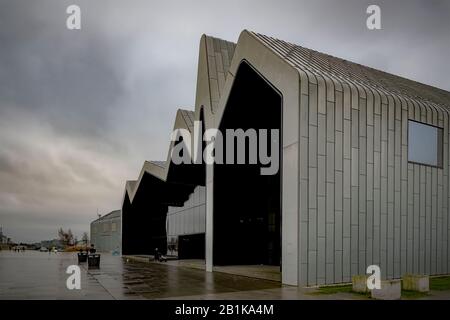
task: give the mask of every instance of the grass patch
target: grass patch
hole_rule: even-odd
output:
[[[439,291],[450,290],[450,276],[443,276],[441,277],[430,277],[430,290],[435,290]]]
[[[309,293],[311,295],[330,295],[340,293],[345,293],[352,294],[360,296],[363,296],[367,298],[370,298],[370,293],[357,293],[352,291],[352,285],[338,285],[334,286],[324,286],[318,287],[316,291]]]
[[[357,293],[352,291],[352,285],[338,285],[334,286],[322,286],[318,287],[315,291],[307,293],[313,295],[329,295],[341,293],[346,293],[353,294],[370,298],[371,296],[370,292],[368,293]],[[430,277],[430,290],[443,291],[450,290],[450,276],[442,276],[438,277]],[[417,299],[424,298],[431,295],[428,293],[423,293],[414,291],[410,291],[402,290],[401,295],[402,299]]]
[[[402,290],[401,294],[401,298],[404,299],[417,299],[429,296],[429,294],[428,293],[424,293],[415,291],[410,291]]]
[[[322,294],[327,295],[327,294],[346,293],[352,293],[352,286],[350,285],[344,285],[340,286],[327,286],[319,287],[316,293],[318,294]]]

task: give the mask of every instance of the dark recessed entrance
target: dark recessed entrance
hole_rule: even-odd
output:
[[[269,152],[278,152],[279,158],[279,169],[277,174],[271,175],[261,175],[260,168],[264,166],[259,162],[253,165],[243,164],[216,164],[214,168],[214,214],[213,265],[252,265],[256,264],[273,265],[280,265],[281,257],[281,170],[282,160],[280,150],[270,150],[270,142],[268,142]],[[219,128],[224,136],[224,146],[226,142],[225,130],[242,128],[245,132],[249,128],[257,129],[278,129],[280,138],[279,145],[281,147],[282,101],[281,95],[246,62],[242,62],[238,70]],[[247,139],[246,145],[247,157],[247,164],[249,147]],[[224,151],[224,160],[227,152]]]
[[[168,206],[182,206],[192,192],[195,186],[181,184],[167,183],[147,173],[145,173],[135,196],[133,203],[130,203],[128,192],[122,208],[122,250],[123,254],[132,255],[150,255],[154,254],[156,248],[164,255],[167,251],[167,229],[166,231]]]
[[[178,243],[178,259],[205,259],[205,236],[204,232],[199,234],[195,234],[185,235],[179,236]]]

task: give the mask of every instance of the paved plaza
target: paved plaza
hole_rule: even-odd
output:
[[[97,300],[126,299],[259,299],[265,300],[280,299],[366,299],[362,296],[344,292],[332,294],[317,294],[317,289],[307,289],[281,285],[279,282],[253,278],[219,272],[208,273],[202,270],[163,263],[151,263],[135,261],[108,254],[101,254],[101,268],[97,270],[88,270],[85,264],[80,265],[81,269],[81,290],[67,290],[66,281],[69,276],[66,272],[67,266],[77,264],[76,253],[52,253],[32,251],[20,252],[0,251],[0,300],[19,299],[80,299]],[[440,299],[449,299],[449,292],[433,293],[427,298]]]
[[[66,281],[69,276],[66,272],[67,266],[77,264],[76,253],[52,253],[32,251],[20,252],[0,251],[0,299],[162,299],[195,296],[208,297],[215,294],[234,293],[251,290],[264,291],[270,289],[282,287],[280,283],[221,273],[207,273],[202,270],[175,266],[167,264],[137,262],[106,254],[101,254],[101,268],[88,270],[86,264],[81,264],[81,290],[67,290]]]

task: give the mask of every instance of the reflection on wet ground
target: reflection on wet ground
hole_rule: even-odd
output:
[[[0,299],[150,299],[173,298],[185,296],[207,296],[215,294],[239,292],[249,290],[263,290],[281,287],[280,283],[221,273],[208,273],[201,270],[173,266],[162,263],[125,262],[121,257],[105,254],[101,254],[101,268],[97,270],[88,270],[85,264],[81,264],[81,290],[67,290],[66,281],[69,276],[66,272],[68,265],[77,264],[76,253],[50,253],[31,251],[19,252],[0,251]]]
[[[30,251],[20,252],[0,251],[0,299],[114,299],[99,283],[95,278],[82,269],[81,280],[81,286],[82,290],[68,290],[66,286],[66,281],[69,275],[65,273],[68,265],[77,264],[76,254],[66,253],[53,253]]]
[[[44,253],[33,251],[20,252],[0,251],[0,300],[19,299],[151,299],[244,299],[250,300],[301,299],[368,299],[364,296],[345,292],[330,294],[317,294],[317,289],[311,288],[300,288],[282,285],[278,282],[246,277],[218,272],[209,273],[202,270],[172,265],[165,263],[132,262],[117,256],[106,254],[101,254],[101,268],[97,270],[87,270],[86,264],[81,264],[81,290],[67,290],[66,281],[70,275],[65,272],[69,265],[77,265],[77,258],[76,253]],[[450,291],[434,291],[421,299],[450,299]]]

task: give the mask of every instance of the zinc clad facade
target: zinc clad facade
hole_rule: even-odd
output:
[[[364,273],[368,265],[375,264],[380,266],[383,278],[400,278],[404,273],[445,274],[449,272],[448,213],[449,186],[448,108],[450,93],[354,64],[260,35],[255,35],[289,62],[303,74],[300,94],[299,211],[299,271],[299,283],[310,285],[349,282],[352,275]],[[408,119],[443,128],[443,158],[442,168],[408,162]]]
[[[179,237],[198,234],[204,234],[206,229],[205,213],[206,208],[205,190],[205,186],[197,186],[192,194],[190,194],[189,198],[182,207],[169,207],[167,214],[167,230],[168,244],[171,250],[169,250],[169,254],[178,255]]]
[[[449,273],[450,255],[449,236],[449,128],[450,93],[266,36],[243,30],[237,45],[207,36],[201,37],[195,110],[189,117],[202,121],[205,129],[219,127],[240,64],[245,61],[282,95],[282,158],[281,253],[282,283],[302,286],[350,282],[352,275],[365,273],[367,265],[380,265],[382,278],[400,278],[405,272],[434,275]],[[214,198],[214,167],[207,164],[206,169],[204,219],[190,225],[174,217],[177,212],[192,212],[189,202],[168,209],[168,236],[176,236],[186,228],[205,231],[205,262],[207,271],[213,270]],[[409,162],[409,120],[440,128],[441,160],[437,166]],[[132,197],[140,187],[143,171],[166,182],[171,164],[170,151],[164,166],[145,165],[137,182],[125,190]],[[175,128],[192,126],[192,121],[177,120]],[[176,119],[182,119],[180,111]]]

